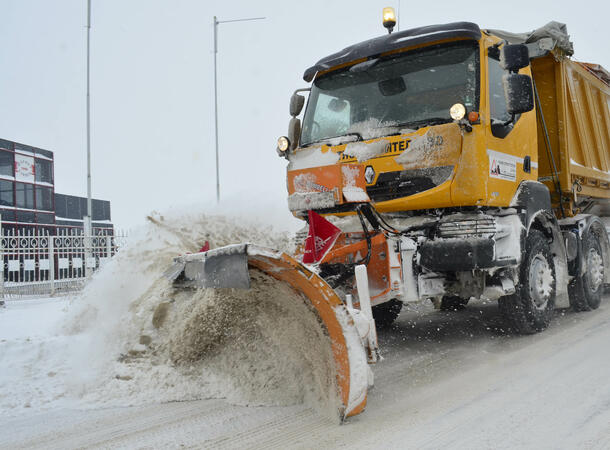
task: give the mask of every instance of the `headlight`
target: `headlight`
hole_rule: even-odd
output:
[[[455,103],[450,109],[450,115],[452,119],[457,121],[462,119],[465,115],[466,113],[466,109],[464,105],[459,103]]]
[[[286,136],[282,136],[278,138],[277,145],[278,150],[282,152],[286,152],[289,148],[290,147],[290,143],[289,139]]]

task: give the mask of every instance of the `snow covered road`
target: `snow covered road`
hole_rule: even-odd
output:
[[[473,303],[463,312],[445,313],[437,312],[426,306],[416,311],[404,311],[393,329],[379,334],[384,360],[375,367],[376,385],[370,393],[367,411],[340,426],[302,406],[284,407],[238,407],[221,400],[204,400],[119,408],[78,409],[63,407],[6,417],[0,425],[0,448],[152,447],[269,448],[355,448],[610,448],[610,303],[607,298],[598,311],[587,313],[558,313],[549,330],[538,335],[522,337],[504,334],[496,304]],[[5,383],[0,389],[11,389]]]

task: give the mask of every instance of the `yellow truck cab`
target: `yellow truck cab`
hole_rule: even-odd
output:
[[[312,87],[297,90],[291,99],[289,133],[278,140],[278,153],[287,159],[288,206],[295,216],[310,220],[309,210],[323,215],[341,229],[343,236],[317,264],[321,275],[333,286],[355,295],[352,268],[356,260],[366,261],[375,318],[380,325],[392,323],[403,304],[431,298],[441,309],[462,309],[471,297],[499,299],[501,311],[515,331],[529,334],[546,328],[556,307],[572,307],[578,310],[596,309],[609,276],[610,248],[603,219],[610,196],[610,75],[599,66],[571,61],[573,49],[564,25],[553,22],[531,33],[519,34],[480,29],[475,23],[457,22],[395,32],[356,44],[322,59],[306,70],[303,77]],[[309,92],[306,109],[304,103],[303,90]],[[383,242],[370,239],[382,235]]]

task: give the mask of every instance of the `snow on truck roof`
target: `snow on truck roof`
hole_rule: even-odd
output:
[[[557,49],[568,56],[572,56],[574,52],[573,44],[570,40],[566,25],[562,23],[552,21],[541,27],[529,33],[512,33],[500,30],[484,30],[487,34],[492,34],[506,41],[510,44],[527,44],[531,58],[545,55],[549,51]],[[583,62],[575,62],[579,65],[610,87],[610,73],[602,65]]]
[[[344,64],[364,58],[376,57],[382,53],[415,45],[453,38],[469,38],[477,40],[481,38],[481,31],[478,25],[470,22],[455,22],[453,23],[425,26],[397,32],[370,39],[350,46],[336,53],[330,55],[320,60],[304,72],[303,79],[307,82],[311,82],[317,73]],[[570,57],[574,52],[572,43],[569,38],[566,25],[562,23],[552,21],[534,31],[523,33],[513,33],[500,30],[488,29],[485,32],[503,39],[510,44],[527,44],[530,51],[530,57],[536,57],[541,56],[557,48]]]
[[[530,32],[520,33],[514,33],[501,30],[489,29],[484,32],[494,35],[506,41],[510,44],[527,44],[540,43],[546,40],[545,46],[550,50],[557,48],[563,51],[566,55],[570,56],[574,54],[573,44],[568,33],[566,24],[560,23],[555,21],[551,21],[545,25]]]

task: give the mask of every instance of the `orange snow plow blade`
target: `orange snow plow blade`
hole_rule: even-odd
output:
[[[352,314],[330,286],[321,278],[293,258],[284,253],[251,244],[239,244],[214,249],[207,252],[186,255],[176,258],[173,265],[164,274],[178,286],[198,288],[227,288],[248,289],[250,285],[249,269],[256,269],[288,285],[302,296],[313,308],[330,339],[335,371],[337,389],[340,402],[340,415],[345,418],[364,411],[369,383],[369,369],[367,363],[367,355]]]

